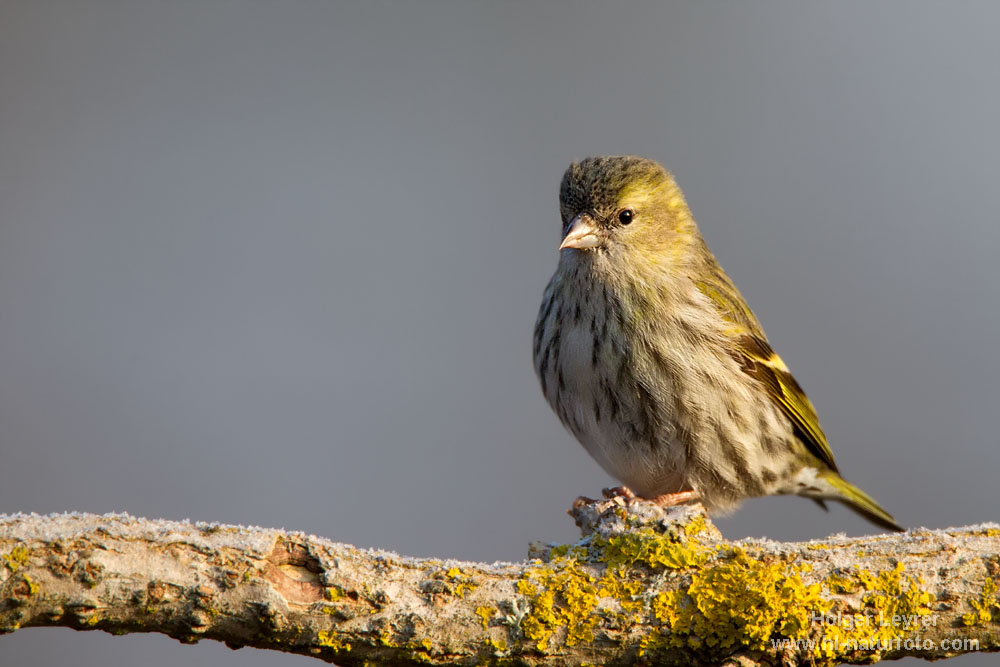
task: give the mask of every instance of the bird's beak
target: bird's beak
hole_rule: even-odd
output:
[[[576,216],[571,222],[559,248],[561,250],[567,248],[582,249],[590,249],[599,245],[600,240],[597,228],[591,220],[581,214]]]

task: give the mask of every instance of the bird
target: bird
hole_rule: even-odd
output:
[[[842,478],[812,403],[768,341],[760,323],[703,240],[683,194],[672,175],[658,162],[637,155],[588,157],[569,166],[561,181],[559,198],[562,227],[558,266],[546,286],[534,328],[533,361],[543,394],[561,421],[605,471],[623,484],[610,492],[632,503],[647,500],[664,507],[699,502],[711,513],[729,513],[749,498],[780,494],[804,496],[826,508],[825,501],[838,501],[885,530],[905,530],[873,498]]]

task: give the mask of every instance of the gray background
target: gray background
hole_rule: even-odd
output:
[[[662,160],[676,173],[707,239],[816,404],[843,471],[908,525],[942,527],[997,519],[997,435],[1000,317],[1000,162],[1000,13],[994,3],[806,2],[582,4],[237,2],[0,2],[0,511],[127,511],[137,515],[280,526],[415,555],[517,560],[532,539],[572,540],[577,533],[564,512],[576,494],[595,494],[610,481],[562,428],[541,397],[530,363],[531,329],[543,286],[557,263],[557,185],[569,160],[592,154],[634,152]],[[303,658],[209,643],[189,648],[165,638],[29,629],[0,639],[0,664],[23,665],[306,665]],[[825,514],[805,499],[757,499],[719,523],[726,535],[798,539],[871,530],[840,506]],[[958,660],[959,665],[993,664],[987,655]]]

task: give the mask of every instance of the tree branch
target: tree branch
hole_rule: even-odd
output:
[[[931,660],[970,652],[1000,650],[1000,526],[991,525],[856,539],[837,537],[806,543],[780,543],[763,540],[725,542],[697,506],[666,511],[644,504],[625,510],[620,499],[597,501],[572,510],[585,538],[575,546],[532,546],[533,560],[515,564],[488,564],[406,558],[390,553],[363,550],[302,534],[256,528],[146,520],[123,515],[0,515],[0,633],[35,626],[60,626],[113,633],[160,632],[190,644],[205,639],[313,656],[344,665],[448,665],[455,664],[600,665],[665,664],[717,665],[837,664],[914,656]]]

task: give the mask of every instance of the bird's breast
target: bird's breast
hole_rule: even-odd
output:
[[[635,336],[627,310],[611,291],[598,284],[569,283],[554,281],[555,287],[543,302],[536,331],[536,365],[547,399],[565,425],[605,470],[641,494],[651,495],[680,489],[683,485],[684,447],[674,436],[671,394],[662,370],[652,371],[648,351]]]

